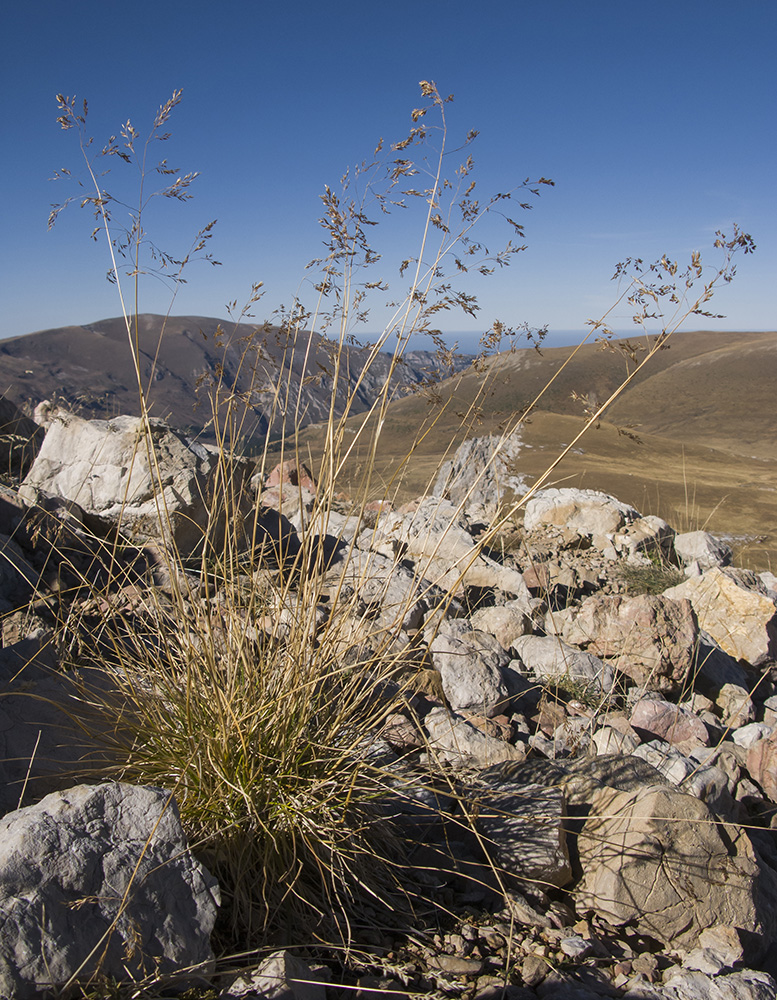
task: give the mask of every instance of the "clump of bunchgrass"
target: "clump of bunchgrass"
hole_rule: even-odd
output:
[[[623,582],[629,594],[638,594],[659,595],[669,588],[681,584],[685,579],[685,575],[678,567],[671,564],[659,556],[649,556],[644,563],[635,563],[626,561],[619,567],[618,576]]]
[[[153,586],[129,606],[111,599],[123,582],[115,579],[96,597],[101,616],[89,615],[90,602],[75,604],[64,624],[66,660],[81,682],[80,725],[100,737],[105,756],[102,773],[124,780],[162,786],[174,792],[189,839],[221,882],[226,915],[221,928],[225,948],[254,948],[265,942],[319,942],[347,948],[373,937],[382,925],[401,923],[418,893],[419,874],[408,874],[401,832],[395,820],[398,778],[375,747],[383,722],[396,708],[405,708],[402,622],[408,608],[397,608],[395,618],[378,622],[343,569],[331,575],[333,520],[340,475],[355,441],[345,433],[345,421],[379,352],[389,346],[389,374],[356,436],[375,446],[411,334],[432,331],[432,317],[442,309],[461,308],[473,315],[476,300],[443,280],[441,263],[454,254],[459,272],[505,265],[520,248],[510,245],[493,255],[468,235],[481,218],[510,196],[500,194],[482,206],[471,198],[471,156],[457,169],[456,198],[445,208],[441,197],[452,186],[442,174],[446,139],[443,101],[433,84],[421,85],[429,106],[415,111],[410,136],[395,145],[389,158],[360,166],[344,198],[327,189],[323,197],[327,255],[316,263],[318,304],[309,312],[298,302],[280,316],[281,359],[265,419],[280,430],[279,459],[298,458],[295,433],[304,396],[291,376],[295,357],[306,359],[298,379],[326,379],[330,389],[326,445],[316,467],[316,494],[297,503],[304,514],[297,541],[288,544],[281,515],[269,530],[262,509],[262,482],[270,461],[268,447],[259,456],[250,486],[240,451],[253,415],[251,394],[237,395],[220,365],[208,380],[221,465],[211,490],[209,521],[196,562],[170,544],[162,551],[166,590]],[[411,275],[409,289],[376,344],[363,350],[360,375],[350,379],[352,328],[369,290],[386,290],[380,281],[356,281],[378,258],[366,241],[368,205],[383,212],[405,200],[420,204],[424,216],[418,254],[399,263]],[[145,252],[142,197],[127,229],[117,235],[110,210],[115,200],[102,189],[85,134],[86,109],[60,96],[61,125],[78,131],[96,193],[86,198],[111,243],[112,278],[122,290],[121,258],[126,257],[135,300]],[[150,433],[137,444],[159,484],[158,513],[162,538],[175,537]],[[129,124],[97,156],[135,160],[139,133]],[[136,318],[125,311],[129,346],[135,363],[143,419],[147,419],[150,387],[141,383]],[[352,516],[363,525],[367,501],[375,491],[371,461],[351,502]],[[162,258],[175,291],[183,268],[211,236],[209,226],[185,259]],[[157,114],[148,143],[167,138],[161,132],[180,97],[177,93]],[[161,190],[163,198],[186,198],[192,174]],[[411,146],[423,150],[432,135],[439,141],[430,161],[409,159]],[[251,366],[262,345],[260,332],[244,345],[243,364]],[[326,366],[311,345],[318,329],[325,333]],[[429,110],[439,112],[439,124],[429,128],[421,121]],[[294,506],[294,490],[286,485],[280,508]],[[341,537],[333,545],[347,555],[354,539]],[[421,191],[409,186],[423,176]]]

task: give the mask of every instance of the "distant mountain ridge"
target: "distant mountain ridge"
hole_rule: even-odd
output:
[[[222,378],[225,391],[235,392],[250,404],[251,418],[246,427],[247,436],[260,435],[280,429],[281,413],[271,411],[284,355],[289,348],[277,329],[196,316],[168,317],[145,313],[138,318],[138,345],[142,378],[152,416],[162,417],[180,429],[207,433],[212,415],[206,388]],[[58,398],[84,416],[99,418],[138,413],[138,390],[123,318],[115,317],[80,326],[61,327],[0,341],[0,392],[28,412],[43,399]],[[313,334],[307,368],[303,359],[308,345],[308,334],[302,337],[291,362],[292,377],[282,389],[282,409],[301,427],[326,418],[330,399],[331,359],[326,340]],[[378,356],[361,382],[357,385],[369,348],[348,347],[344,361],[344,381],[355,393],[352,413],[366,411],[389,375],[390,359],[386,353]],[[435,354],[424,351],[409,351],[393,377],[398,388],[424,380],[434,367]],[[467,367],[470,357],[456,361],[457,368]]]

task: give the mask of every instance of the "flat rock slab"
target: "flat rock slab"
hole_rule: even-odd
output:
[[[735,824],[716,822],[706,805],[695,798],[667,785],[652,785],[629,792],[601,789],[593,795],[590,815],[583,826],[578,839],[579,858],[584,874],[577,893],[577,910],[590,909],[616,925],[634,921],[641,932],[675,947],[694,948],[701,931],[722,922],[755,935],[763,930],[756,903],[756,883],[759,873],[758,859],[744,829]]]

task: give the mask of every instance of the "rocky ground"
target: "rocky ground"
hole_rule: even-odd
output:
[[[321,954],[278,952],[259,965],[210,983],[211,995],[292,997],[297,1000],[426,994],[487,998],[775,998],[777,923],[777,577],[736,569],[726,546],[703,531],[679,534],[663,521],[595,491],[548,489],[528,501],[519,522],[481,546],[494,501],[485,480],[472,493],[448,486],[397,511],[383,506],[367,520],[332,509],[327,525],[330,559],[322,592],[321,629],[333,615],[332,600],[345,587],[356,594],[377,629],[393,628],[395,647],[404,651],[407,698],[372,740],[369,752],[395,781],[394,816],[414,843],[412,861],[438,905],[434,915],[403,936],[377,929],[346,969],[326,962]],[[162,791],[119,784],[68,787],[60,710],[63,704],[51,610],[68,590],[68,572],[101,572],[95,541],[120,524],[154,580],[154,553],[167,543],[195,553],[206,512],[202,499],[216,467],[214,453],[155,423],[151,437],[163,463],[168,525],[159,533],[149,472],[136,455],[138,426],[134,418],[87,422],[66,414],[48,414],[45,439],[32,459],[20,424],[4,437],[13,472],[0,496],[3,701],[0,705],[3,818],[0,851],[0,994],[35,997],[47,983],[65,984],[99,955],[111,976],[137,975],[131,954],[155,961],[160,972],[211,961],[210,938],[219,903],[218,886],[187,848],[173,799]],[[259,520],[279,553],[294,551],[312,510],[313,483],[293,464],[254,484]],[[124,892],[141,864],[143,894]],[[441,776],[437,788],[428,781],[430,760]],[[255,566],[256,586],[269,569]]]

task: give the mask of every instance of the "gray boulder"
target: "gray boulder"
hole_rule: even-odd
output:
[[[205,966],[214,959],[209,940],[219,902],[218,884],[189,853],[172,796],[163,790],[114,783],[79,787],[47,796],[39,804],[9,813],[0,824],[0,994],[22,1000],[74,980],[85,982],[98,973],[121,981]]]
[[[494,716],[504,711],[510,702],[511,692],[503,676],[503,670],[510,663],[510,656],[491,635],[474,629],[464,620],[454,619],[444,623],[429,645],[433,666],[440,674],[444,693],[451,709],[469,709],[487,716]]]
[[[675,535],[674,540],[674,549],[677,556],[684,566],[690,566],[695,562],[702,571],[713,567],[730,565],[732,560],[732,549],[726,544],[707,532],[699,530]]]
[[[536,677],[546,681],[570,684],[588,693],[605,694],[613,690],[614,672],[611,666],[592,654],[580,650],[568,645],[555,636],[538,636],[524,635],[513,639],[512,648],[523,663]]]

